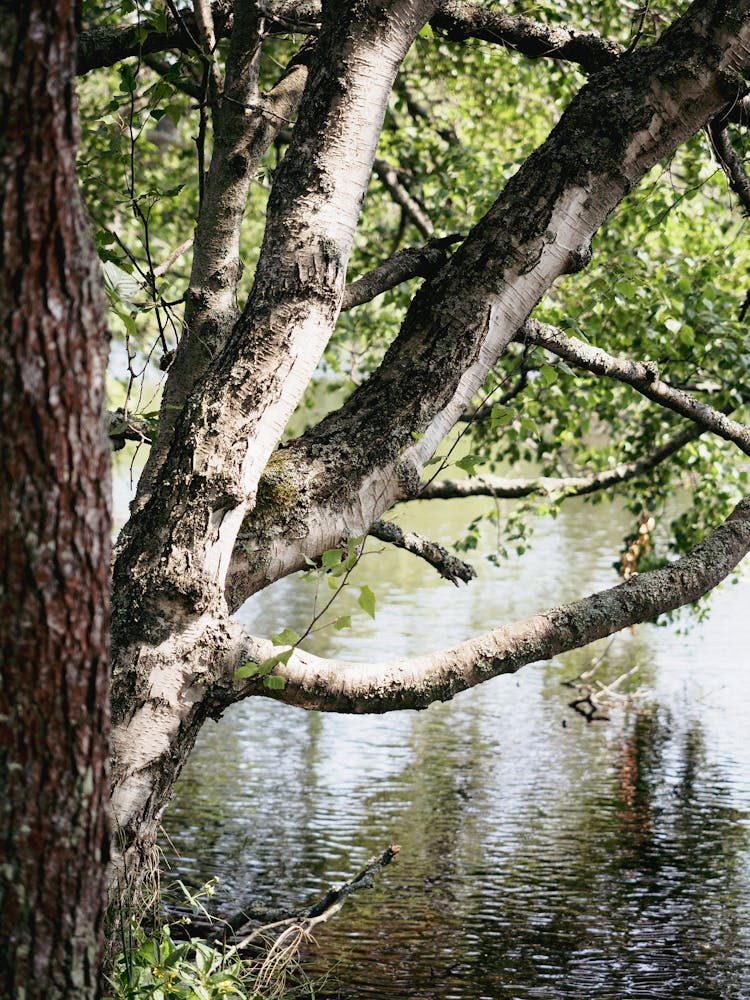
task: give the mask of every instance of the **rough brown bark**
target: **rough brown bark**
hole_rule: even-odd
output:
[[[0,991],[9,997],[92,998],[99,992],[108,843],[108,751],[109,459],[103,419],[104,360],[104,316],[87,219],[78,197],[74,171],[77,135],[72,87],[76,36],[73,0],[51,4],[4,4],[0,26],[0,214],[2,222],[0,265],[0,648],[0,858]]]

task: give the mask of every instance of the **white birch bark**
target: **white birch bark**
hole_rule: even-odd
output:
[[[296,569],[346,537],[363,534],[384,510],[418,490],[422,465],[465,409],[489,370],[556,276],[586,266],[592,235],[639,177],[704,124],[737,90],[727,71],[746,64],[750,30],[750,3],[698,2],[661,45],[630,54],[592,80],[443,270],[423,287],[379,371],[339,412],[269,460],[333,330],[344,290],[346,263],[390,88],[401,58],[433,6],[420,0],[398,0],[364,18],[348,4],[330,4],[290,148],[275,181],[253,294],[225,347],[189,398],[149,501],[134,517],[124,534],[115,574],[115,810],[126,844],[125,865],[138,869],[150,849],[173,783],[202,722],[240,695],[231,681],[240,643],[226,606]],[[395,707],[387,692],[398,689],[400,705],[442,697],[503,670],[512,646],[518,664],[590,641],[618,621],[629,624],[699,595],[747,550],[747,507],[741,507],[730,527],[678,569],[548,614],[411,665],[348,668],[341,683],[335,680],[340,665],[321,666],[300,653],[289,664],[287,701],[351,711]],[[264,644],[246,640],[262,656]],[[224,580],[233,554],[232,579]]]
[[[331,4],[311,67],[294,136],[273,188],[265,237],[250,300],[226,347],[194,391],[175,427],[172,445],[152,485],[152,495],[124,528],[114,574],[113,809],[126,851],[118,858],[119,876],[137,878],[154,843],[159,820],[176,776],[203,720],[212,709],[206,695],[226,640],[224,579],[240,525],[254,499],[257,482],[332,333],[341,303],[348,256],[393,80],[404,55],[435,6],[425,0],[397,0],[386,9],[373,8],[366,17],[346,3]]]

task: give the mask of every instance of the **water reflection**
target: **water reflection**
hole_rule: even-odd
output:
[[[391,841],[403,845],[400,860],[385,871],[376,889],[353,899],[338,920],[320,930],[308,960],[312,972],[336,970],[320,997],[458,1000],[549,998],[738,998],[750,995],[748,926],[750,766],[744,707],[750,694],[744,638],[748,586],[743,584],[718,597],[704,640],[646,626],[606,644],[504,677],[421,713],[396,713],[380,718],[325,717],[260,702],[237,705],[220,724],[206,729],[185,771],[166,825],[179,854],[174,871],[196,884],[219,874],[225,908],[252,897],[286,905],[314,900],[331,880],[346,878]],[[354,640],[342,632],[316,637],[318,652],[381,658],[449,643],[489,625],[613,582],[609,571],[621,532],[612,508],[572,508],[542,534],[526,566],[483,567],[482,579],[459,591],[434,579],[404,554],[385,553],[363,571],[389,582],[378,586],[377,623],[362,622]],[[611,723],[587,723],[566,707],[571,695],[560,681],[580,674],[604,651],[602,678],[607,683],[637,665],[632,685],[650,688],[649,698],[615,707]],[[247,623],[260,630],[305,624],[313,594],[305,582],[290,579],[242,611]],[[456,534],[448,504],[432,534]]]

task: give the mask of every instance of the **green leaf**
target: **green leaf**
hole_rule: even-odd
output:
[[[341,616],[334,621],[333,625],[336,630],[342,630],[351,627],[351,615],[344,615],[346,616]]]
[[[272,643],[276,646],[282,646],[295,645],[300,641],[301,637],[297,632],[290,628],[286,628],[279,633],[272,635],[271,638]]]
[[[286,664],[291,657],[294,651],[293,649],[289,649],[265,660],[261,663],[258,669],[259,674],[264,677],[272,673],[275,667],[281,664]]]
[[[474,454],[469,454],[457,460],[455,464],[457,467],[465,471],[470,475],[476,475],[476,464],[481,461],[481,457]]]
[[[321,558],[322,564],[325,569],[329,569],[339,565],[341,563],[342,553],[339,548],[336,548],[325,551]]]
[[[251,661],[238,668],[234,673],[234,680],[236,681],[251,677],[259,673],[260,672],[260,668],[258,664]]]
[[[361,588],[358,604],[371,618],[375,619],[375,609],[376,601],[375,596],[371,589],[366,585]]]
[[[557,379],[557,373],[555,369],[552,365],[545,364],[541,367],[539,375],[541,384],[545,387],[548,387],[554,383]]]
[[[514,418],[514,412],[501,404],[495,404],[492,408],[490,418],[491,425],[493,429],[497,427],[511,423]]]
[[[263,685],[270,690],[283,690],[287,683],[285,678],[281,676],[272,674],[263,678]]]

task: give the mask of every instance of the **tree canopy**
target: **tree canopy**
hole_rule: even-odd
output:
[[[425,706],[479,681],[696,601],[733,570],[748,546],[747,467],[747,352],[744,213],[750,204],[744,167],[746,10],[737,4],[554,4],[412,3],[155,6],[88,4],[79,45],[83,139],[80,171],[107,277],[114,334],[112,437],[140,439],[150,450],[130,519],[120,534],[114,576],[115,813],[130,842],[148,844],[177,770],[163,761],[185,755],[203,719],[243,696],[261,694],[311,708],[359,712]],[[369,535],[408,548],[454,582],[472,579],[474,566],[382,517],[404,501],[478,495],[519,498],[518,510],[497,527],[499,558],[524,549],[535,515],[553,516],[567,497],[582,494],[594,501],[620,494],[633,512],[633,536],[623,540],[619,586],[516,624],[489,623],[487,634],[410,661],[364,664],[320,661],[302,649],[304,637],[285,622],[269,622],[266,636],[249,636],[228,616],[257,591],[299,570],[327,577],[334,593],[345,586]],[[687,487],[689,501],[667,526],[665,504]],[[482,520],[469,521],[457,547],[470,554]],[[374,614],[377,587],[360,592],[361,612]],[[333,606],[312,625],[348,624]],[[163,389],[158,407],[150,386],[158,376]]]

